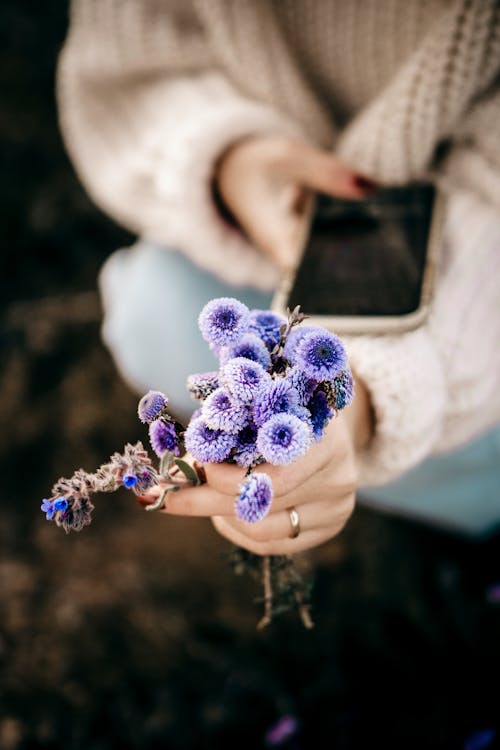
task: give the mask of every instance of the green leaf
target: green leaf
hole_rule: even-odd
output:
[[[187,479],[197,485],[199,484],[198,476],[195,470],[185,461],[181,459],[176,458],[175,463],[178,467],[184,474]]]

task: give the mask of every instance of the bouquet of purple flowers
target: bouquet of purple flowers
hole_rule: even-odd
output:
[[[235,499],[235,513],[245,523],[257,523],[266,516],[272,506],[273,492],[271,478],[258,468],[263,464],[287,465],[302,457],[314,442],[320,440],[329,421],[353,400],[353,382],[343,344],[336,335],[324,329],[302,324],[305,317],[298,307],[286,318],[271,311],[251,310],[233,297],[210,300],[200,313],[199,326],[202,334],[221,364],[217,371],[190,375],[187,382],[189,393],[201,403],[186,428],[168,413],[168,397],[159,391],[150,391],[139,401],[138,414],[141,421],[149,425],[150,444],[160,461],[156,469],[141,442],[126,444],[123,453],[116,453],[93,474],[78,469],[71,478],[61,478],[55,483],[50,499],[44,499],[41,507],[47,518],[65,529],[79,531],[91,522],[93,507],[91,495],[101,492],[112,492],[123,486],[141,496],[157,484],[162,488],[158,498],[145,507],[149,511],[161,508],[167,501],[168,493],[204,482],[203,463],[231,462],[245,468],[245,478]],[[260,558],[240,550],[233,556],[236,568],[262,566],[266,612],[261,624],[265,626],[282,606],[273,604],[272,573],[276,573],[285,596],[294,600],[306,625],[312,625],[301,581],[290,557]]]

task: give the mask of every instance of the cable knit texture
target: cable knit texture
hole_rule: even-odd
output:
[[[433,451],[454,447],[499,418],[498,358],[499,322],[497,279],[500,250],[500,5],[493,0],[282,0],[76,0],[72,3],[70,32],[60,59],[57,87],[63,136],[80,176],[94,200],[119,222],[145,238],[182,250],[195,262],[235,285],[250,284],[270,290],[278,279],[274,267],[243,235],[221,218],[212,200],[211,183],[217,159],[231,143],[249,134],[278,133],[304,138],[321,147],[334,150],[354,168],[384,184],[403,184],[415,178],[431,177],[451,195],[435,301],[426,326],[405,335],[349,337],[348,345],[352,364],[371,392],[377,418],[376,436],[360,462],[362,484],[386,482]]]

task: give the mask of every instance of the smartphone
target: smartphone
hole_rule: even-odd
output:
[[[412,329],[420,325],[427,316],[432,295],[436,264],[441,241],[443,206],[444,198],[429,183],[415,183],[405,187],[382,189],[368,198],[360,201],[335,199],[321,195],[311,201],[307,229],[303,239],[297,267],[284,278],[275,295],[272,306],[277,311],[282,312],[297,305],[313,319],[308,322],[329,328],[339,333],[382,333]]]

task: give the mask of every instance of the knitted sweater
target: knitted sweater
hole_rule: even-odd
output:
[[[401,184],[429,175],[455,196],[450,206],[436,298],[429,321],[415,332],[397,335],[348,337],[351,364],[370,390],[376,416],[376,436],[360,459],[361,484],[386,482],[435,450],[448,450],[494,422],[500,416],[498,349],[500,318],[492,264],[500,260],[500,5],[490,0],[198,0],[73,0],[69,34],[58,65],[58,95],[63,136],[81,179],[96,202],[119,222],[143,237],[183,250],[193,261],[236,285],[251,284],[269,290],[276,284],[277,271],[243,235],[221,220],[209,189],[216,160],[231,143],[246,135],[261,133],[289,134],[334,151],[353,168],[383,184]],[[477,246],[487,234],[489,246]]]

